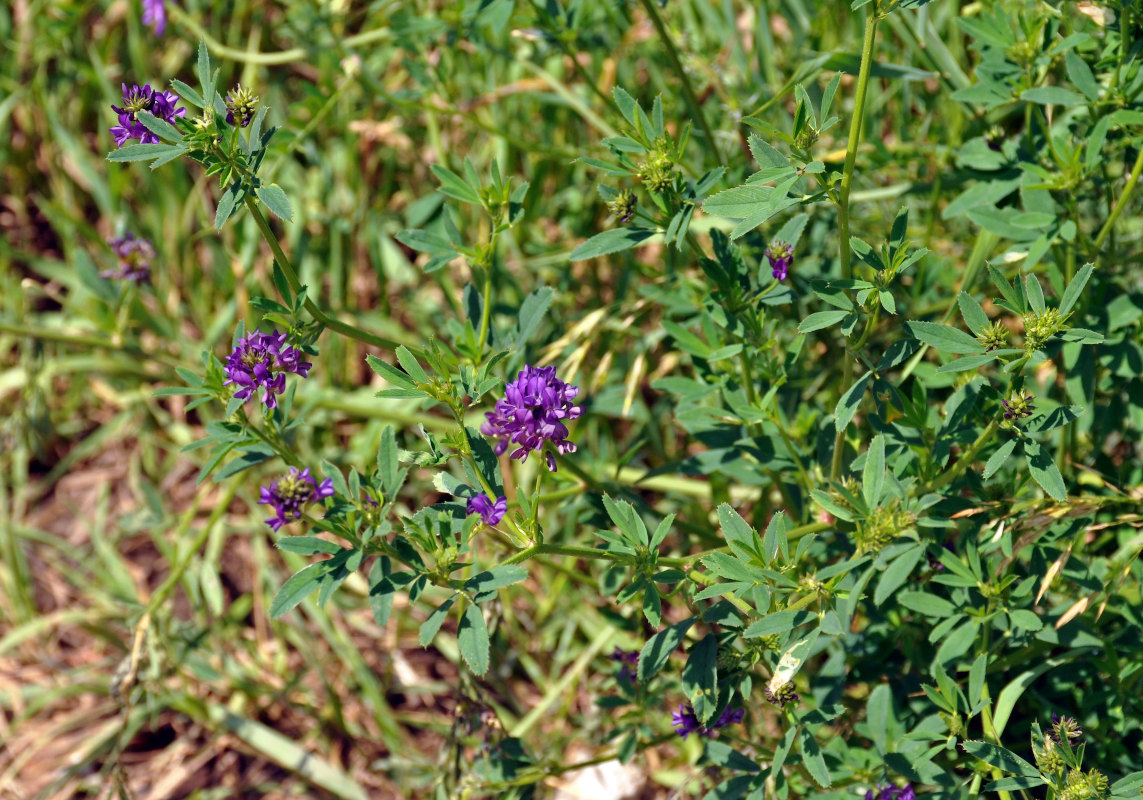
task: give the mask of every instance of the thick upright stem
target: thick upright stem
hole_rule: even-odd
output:
[[[316,320],[331,330],[349,338],[387,350],[394,350],[398,343],[362,330],[339,320],[320,309],[313,300],[308,297],[305,301],[305,308]],[[246,205],[284,274],[291,290],[296,293],[301,289],[301,283],[290,261],[284,252],[278,239],[252,197],[248,194],[244,199]]]
[[[847,280],[852,278],[850,235],[850,196],[857,152],[860,143],[869,79],[875,46],[875,38],[878,13],[875,5],[866,19],[860,67],[838,201],[839,219],[839,250],[842,278]],[[836,480],[840,473],[844,449],[845,428],[841,428],[836,433],[830,473],[831,480]],[[847,340],[844,357],[842,383],[843,391],[848,390],[853,377],[853,355]]]
[[[653,0],[641,0],[642,5],[651,20],[680,79],[685,98],[692,114],[697,120],[710,146],[714,151],[720,164],[724,165],[723,159],[700,103],[694,90],[689,77],[682,64],[675,46]]]
[[[1119,198],[1103,226],[1099,232],[1094,243],[1094,249],[1098,252],[1107,238],[1133,192],[1143,170],[1143,148],[1141,148],[1123,192]]]

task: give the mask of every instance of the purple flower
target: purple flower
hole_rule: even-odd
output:
[[[1070,744],[1075,744],[1082,736],[1082,729],[1078,722],[1075,718],[1061,715],[1054,712],[1051,715],[1052,725],[1047,737],[1061,745],[1065,737]]]
[[[772,241],[765,251],[765,255],[769,261],[772,271],[772,277],[779,281],[787,278],[789,268],[792,264],[793,246],[783,241]]]
[[[555,377],[555,367],[540,368],[527,365],[519,372],[516,380],[507,384],[504,398],[496,402],[494,411],[486,413],[486,422],[480,427],[483,434],[500,438],[494,449],[499,456],[507,450],[509,441],[519,445],[510,456],[525,461],[530,453],[542,451],[545,440],[552,442],[561,455],[576,451],[576,445],[567,440],[568,430],[563,421],[578,418],[582,413],[582,407],[572,404],[580,389]],[[547,452],[546,457],[549,471],[557,470],[554,454]]]
[[[124,236],[108,240],[108,244],[116,255],[119,262],[118,268],[113,270],[105,270],[100,273],[101,277],[115,279],[132,281],[137,283],[146,282],[150,276],[150,260],[155,257],[155,251],[152,245],[148,240],[136,237],[128,231]]]
[[[782,708],[791,703],[797,703],[800,696],[796,693],[794,684],[788,681],[772,691],[769,685],[764,686],[764,696],[767,701]]]
[[[865,800],[915,800],[916,796],[914,789],[910,783],[906,783],[904,787],[899,787],[891,784],[877,785],[874,789],[868,790],[865,795]]]
[[[301,360],[301,352],[296,348],[286,344],[287,336],[274,330],[270,335],[256,331],[240,339],[225,364],[227,379],[223,385],[236,385],[240,387],[233,396],[248,402],[257,388],[262,388],[261,402],[271,409],[277,406],[276,396],[285,390],[285,373],[296,373],[305,379],[312,364]]]
[[[161,36],[166,28],[167,20],[165,5],[165,0],[142,0],[142,21],[144,25],[153,27],[156,36]]]
[[[227,110],[226,120],[229,125],[238,125],[245,128],[253,121],[258,105],[259,98],[239,85],[226,94],[225,103]]]
[[[637,675],[637,669],[640,652],[639,650],[633,650],[627,651],[617,646],[609,657],[611,660],[619,662],[621,666],[618,675],[621,680],[625,680],[630,683],[634,681]]]
[[[507,504],[506,497],[501,496],[493,503],[484,493],[468,498],[466,510],[468,515],[479,514],[483,522],[488,525],[496,525],[503,517],[507,510]]]
[[[141,87],[136,83],[129,91],[125,83],[122,85],[123,99],[123,106],[111,106],[118,116],[119,124],[109,129],[116,142],[117,146],[122,147],[128,140],[137,139],[142,143],[160,143],[160,139],[138,120],[138,113],[144,111],[173,124],[176,118],[185,116],[187,109],[176,106],[180,98],[173,92],[154,91],[148,83]]]
[[[704,727],[695,715],[693,710],[688,704],[680,703],[678,711],[672,713],[672,725],[677,733],[686,739],[689,734],[696,733],[701,736],[709,737],[718,729],[727,725],[740,723],[744,716],[744,709],[725,709],[717,720],[708,727]]]
[[[269,487],[262,487],[259,504],[269,504],[277,514],[265,520],[275,532],[284,525],[302,516],[304,506],[310,502],[316,502],[335,494],[331,479],[326,479],[319,485],[311,475],[308,468],[301,470],[292,467],[289,474],[272,482]]]
[[[1004,408],[1003,419],[1010,421],[1016,421],[1030,416],[1035,409],[1033,404],[1034,398],[1031,394],[1017,393],[1006,399],[1002,399],[1002,404]]]

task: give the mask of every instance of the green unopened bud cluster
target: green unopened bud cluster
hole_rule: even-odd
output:
[[[662,136],[657,139],[652,150],[648,153],[647,158],[638,165],[638,175],[646,187],[651,191],[660,192],[670,187],[674,181],[674,163],[670,153],[670,144],[666,137]]]
[[[873,509],[867,517],[859,522],[854,535],[855,543],[860,553],[874,553],[878,552],[905,531],[912,527],[915,519],[913,514],[894,504]]]
[[[609,211],[615,215],[621,223],[629,222],[633,217],[636,209],[637,203],[634,193],[629,190],[625,189],[617,194],[612,200],[607,203]]]
[[[1097,770],[1092,769],[1085,773],[1080,769],[1074,768],[1068,774],[1063,788],[1057,796],[1062,800],[1102,800],[1108,796],[1108,779]]]
[[[980,343],[985,347],[986,352],[1003,348],[1008,344],[1009,332],[1006,326],[1001,322],[997,321],[986,328],[977,338]]]
[[[1066,769],[1067,765],[1059,746],[1050,737],[1046,737],[1040,747],[1033,745],[1033,755],[1037,767],[1043,774],[1048,775],[1062,774]]]
[[[1024,316],[1025,336],[1025,348],[1030,351],[1039,349],[1054,335],[1063,329],[1066,317],[1060,315],[1059,310],[1054,309],[1046,309],[1043,313]]]
[[[227,93],[225,104],[228,112],[227,117],[228,124],[246,127],[253,121],[258,105],[259,98],[247,89],[239,85]]]

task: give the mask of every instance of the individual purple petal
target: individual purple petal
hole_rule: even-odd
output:
[[[495,502],[490,501],[483,493],[469,498],[466,505],[467,515],[479,514],[483,522],[488,525],[496,525],[507,512],[507,502],[506,497],[500,495]]]

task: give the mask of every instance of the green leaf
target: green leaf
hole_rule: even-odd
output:
[[[789,631],[816,618],[817,614],[804,610],[783,610],[771,613],[750,625],[742,634],[747,638],[756,638]]]
[[[262,184],[257,190],[257,196],[268,209],[281,219],[292,222],[292,208],[285,192],[276,184]]]
[[[618,108],[628,123],[633,127],[637,126],[636,119],[636,114],[637,102],[627,91],[617,85],[613,90],[612,94]]]
[[[1076,405],[1069,406],[1059,406],[1044,416],[1036,418],[1026,425],[1025,429],[1030,432],[1046,432],[1060,427],[1080,417],[1085,410],[1084,406]]]
[[[1037,442],[1030,440],[1026,440],[1024,448],[1029,471],[1035,481],[1054,499],[1060,502],[1065,502],[1067,498],[1066,488],[1063,478],[1050,453]]]
[[[897,595],[897,600],[900,605],[928,616],[948,617],[956,613],[956,607],[950,602],[930,593],[917,591],[909,591]]]
[[[372,369],[389,383],[399,388],[414,389],[415,385],[414,381],[405,373],[374,355],[368,353],[366,357],[367,362]]]
[[[328,571],[327,562],[319,562],[307,566],[292,576],[285,582],[272,601],[269,610],[270,616],[277,619],[291,610],[307,596],[317,589],[322,579]]]
[[[979,369],[979,368],[996,360],[999,356],[995,353],[985,353],[985,354],[960,357],[938,367],[936,373],[953,373]]]
[[[541,287],[527,296],[518,311],[517,328],[513,348],[521,351],[532,336],[542,320],[554,296],[554,290],[549,287]]]
[[[465,581],[464,588],[474,594],[482,595],[519,582],[525,580],[528,576],[527,570],[522,566],[515,564],[503,564],[481,572]]]
[[[640,652],[637,671],[639,682],[645,682],[649,680],[662,669],[694,623],[698,620],[698,617],[692,616],[661,631],[650,638]]]
[[[205,41],[200,39],[197,56],[196,71],[200,84],[201,96],[204,100],[203,107],[213,107],[213,82],[210,57]]]
[[[879,606],[903,585],[904,585],[921,559],[924,553],[924,546],[919,544],[917,546],[910,548],[893,560],[881,577],[874,595],[874,603]]]
[[[598,234],[575,248],[569,256],[570,261],[581,261],[626,250],[634,247],[651,237],[655,235],[656,231],[651,229],[629,227],[610,230]]]
[[[1001,469],[1013,452],[1019,442],[1017,439],[1010,439],[1002,444],[987,461],[983,474],[983,479],[989,479],[1000,469]]]
[[[107,154],[107,160],[113,162],[131,162],[148,160],[173,154],[180,155],[185,152],[184,148],[177,145],[153,143],[139,144],[127,145]]]
[[[307,555],[313,555],[318,553],[335,554],[343,549],[340,545],[314,536],[284,536],[275,543],[278,548],[285,551]]]
[[[236,208],[239,197],[242,192],[242,183],[238,180],[234,180],[225,190],[219,200],[217,208],[214,222],[216,230],[221,230],[226,221],[231,217]]]
[[[427,647],[435,637],[447,617],[448,613],[459,595],[454,594],[441,603],[430,615],[421,626],[419,630],[419,641],[422,647]]]
[[[728,543],[734,543],[751,553],[755,552],[757,534],[751,526],[728,503],[723,503],[718,506],[718,516],[721,530]]]
[[[908,326],[914,337],[940,351],[962,354],[981,354],[984,348],[974,337],[954,327],[937,323],[927,322],[909,322]]]
[[[1143,788],[1143,771],[1138,771],[1129,774],[1110,785],[1110,794],[1114,797],[1137,798]]]
[[[849,315],[850,311],[838,310],[829,310],[817,312],[811,314],[799,324],[797,329],[799,333],[807,333],[828,327],[838,323]]]
[[[718,703],[717,668],[718,640],[716,635],[710,634],[691,647],[682,675],[683,691],[692,705],[698,719],[705,725],[709,725],[717,708]]]
[[[1019,776],[1005,778],[993,781],[983,787],[983,792],[1003,792],[1033,788],[1047,783],[1041,776]]]
[[[1093,264],[1087,263],[1078,271],[1063,293],[1058,310],[1061,315],[1066,315],[1074,306],[1080,297],[1094,269]]]
[[[439,164],[432,164],[430,169],[440,182],[441,186],[438,191],[453,198],[469,204],[480,205],[480,198],[475,188],[471,186],[449,169]]]
[[[836,430],[840,431],[844,430],[852,419],[864,395],[866,389],[872,378],[872,373],[867,372],[853,384],[850,388],[840,399],[835,408],[834,416]]]
[[[816,783],[823,788],[827,788],[832,784],[829,772],[820,748],[812,732],[806,727],[801,727],[799,734],[799,743],[804,765]]]
[[[743,772],[756,773],[761,770],[755,762],[726,743],[715,739],[704,739],[704,749],[706,760],[715,765]],[[722,797],[722,795],[716,795],[712,792],[707,794],[703,800]],[[736,780],[746,779],[750,780],[749,776],[739,776]],[[743,795],[739,793],[733,796],[737,798]],[[732,796],[728,794],[727,798]]]
[[[420,365],[417,359],[406,346],[402,345],[397,347],[395,354],[404,372],[408,374],[415,383],[427,383],[429,379],[427,374]]]
[[[400,468],[399,463],[399,455],[392,426],[386,426],[382,433],[376,460],[384,500],[392,502],[404,481],[407,471]]]
[[[862,493],[867,505],[871,508],[875,508],[879,503],[885,478],[885,440],[883,434],[878,434],[874,439],[869,448],[863,473]]]
[[[385,626],[390,616],[397,587],[389,578],[391,571],[391,563],[388,556],[380,556],[374,560],[369,576],[369,602],[374,619],[378,625]]]
[[[1058,337],[1064,341],[1082,344],[1096,344],[1104,341],[1104,336],[1100,333],[1086,329],[1078,328],[1070,328],[1060,333]]]
[[[1042,314],[1046,308],[1045,299],[1042,287],[1037,278],[1033,275],[1025,275],[1024,279],[1027,297],[1032,308],[1037,314]]]
[[[980,759],[991,766],[997,767],[1003,771],[1029,777],[1040,777],[1040,773],[1036,768],[1014,753],[1004,748],[982,741],[963,741],[960,746],[970,755]]]
[[[176,143],[182,140],[183,136],[174,126],[165,120],[157,117],[146,111],[140,111],[137,115],[138,121],[150,131],[165,140],[171,141]]]
[[[989,319],[978,301],[970,295],[962,291],[957,298],[960,310],[967,327],[977,336],[981,335],[990,324]]]
[[[1076,93],[1059,87],[1049,86],[1045,87],[1037,87],[1026,90],[1020,95],[1021,100],[1046,105],[1052,104],[1068,106],[1084,103],[1084,97]]]
[[[471,603],[466,609],[460,623],[457,638],[458,647],[462,656],[475,675],[483,675],[488,671],[490,659],[490,647],[488,630],[480,607]]]

